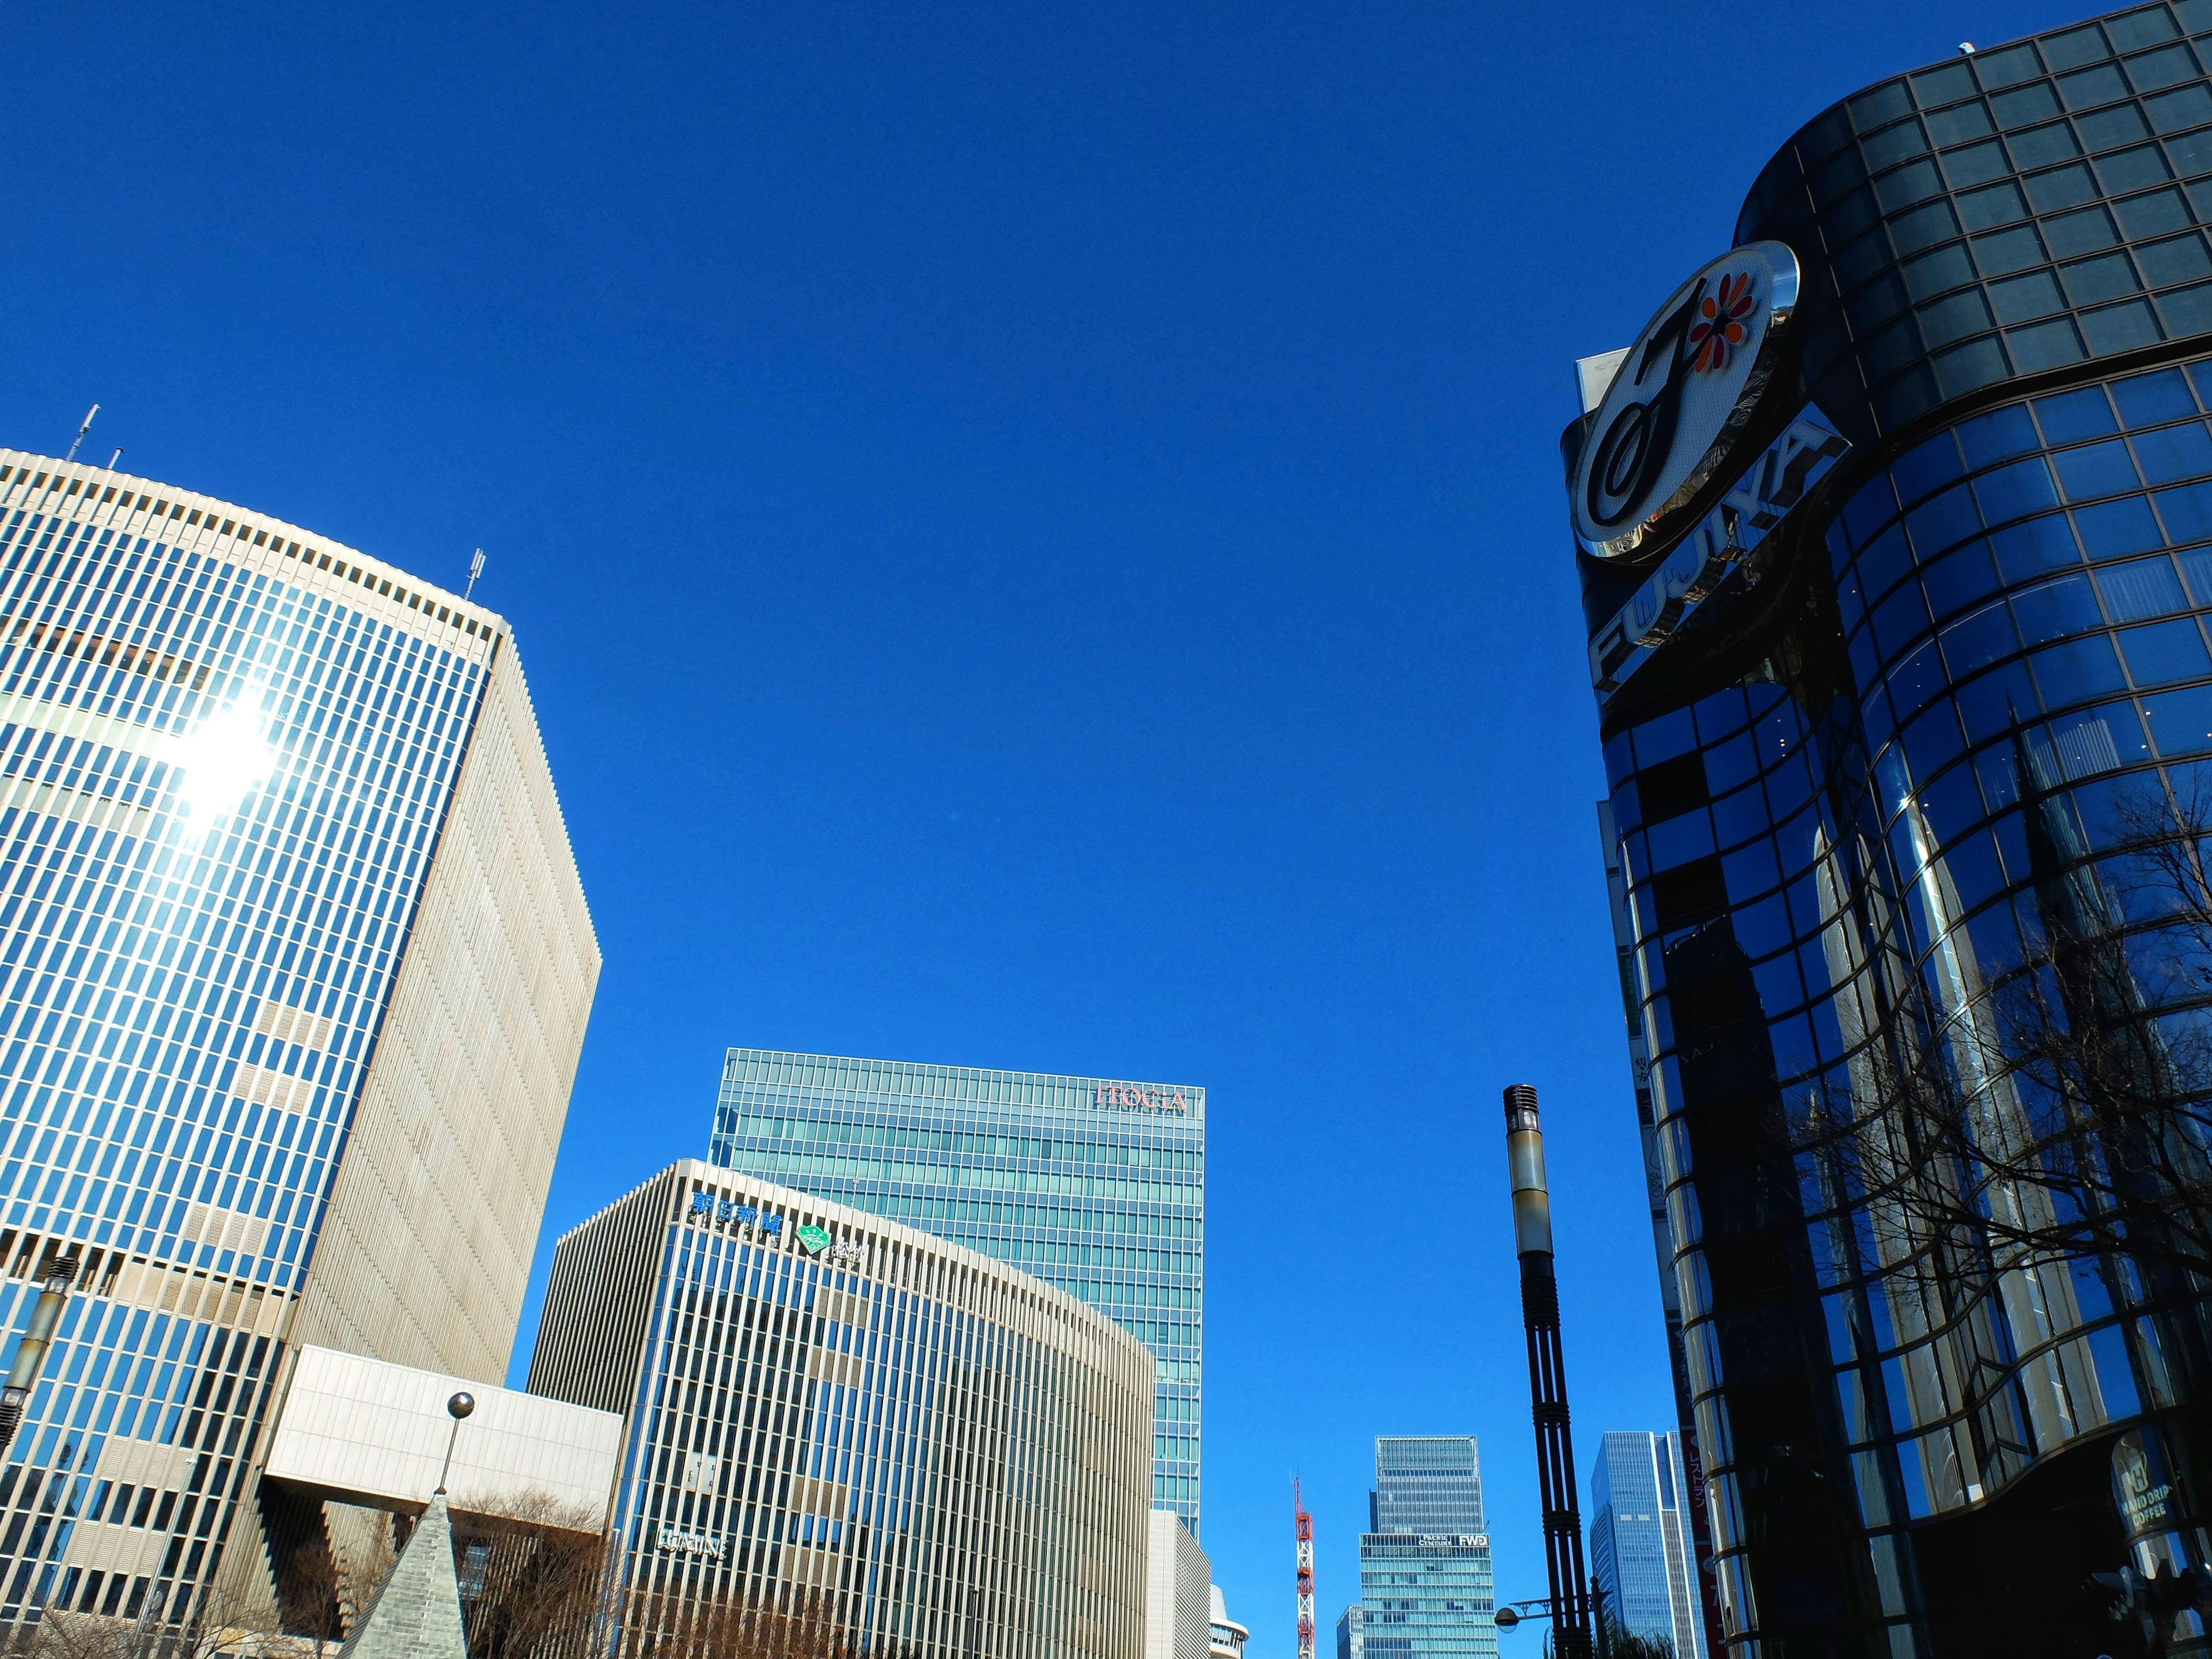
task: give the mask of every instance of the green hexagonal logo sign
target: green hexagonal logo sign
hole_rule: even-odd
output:
[[[810,1255],[818,1254],[830,1243],[830,1235],[818,1225],[805,1224],[796,1229],[796,1236]]]

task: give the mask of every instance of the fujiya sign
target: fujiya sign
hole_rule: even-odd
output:
[[[1780,355],[1780,337],[1796,303],[1800,272],[1794,254],[1783,243],[1763,241],[1746,244],[1708,264],[1673,293],[1632,345],[1597,414],[1570,479],[1571,521],[1583,548],[1601,558],[1630,558],[1667,532],[1668,522],[1728,465],[1732,451],[1766,398]]]
[[[717,1560],[724,1559],[726,1545],[723,1538],[708,1534],[660,1525],[657,1532],[657,1547],[662,1553],[690,1555],[693,1557]]]
[[[1786,429],[1744,471],[1717,507],[1685,535],[1629,602],[1595,637],[1589,647],[1593,684],[1601,702],[1613,694],[1749,552],[1763,541],[1849,447],[1848,443],[1814,405],[1808,404]]]
[[[1189,1106],[1181,1089],[1164,1089],[1132,1084],[1099,1083],[1094,1087],[1094,1105],[1180,1114],[1188,1113]]]

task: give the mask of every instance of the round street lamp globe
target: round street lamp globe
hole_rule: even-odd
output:
[[[1493,1620],[1496,1628],[1501,1631],[1510,1632],[1522,1621],[1521,1616],[1510,1606],[1496,1610]]]
[[[447,1408],[451,1416],[457,1420],[465,1419],[473,1412],[476,1403],[472,1395],[466,1392],[457,1392],[447,1401]]]

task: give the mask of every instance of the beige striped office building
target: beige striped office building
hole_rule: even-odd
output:
[[[1109,1317],[1015,1268],[901,1224],[691,1160],[676,1164],[565,1235],[557,1247],[529,1381],[532,1391],[627,1415],[629,1423],[613,1516],[623,1571],[623,1650],[641,1650],[657,1628],[707,1608],[820,1608],[873,1651],[945,1659],[1142,1659],[1154,1389],[1151,1355]]]

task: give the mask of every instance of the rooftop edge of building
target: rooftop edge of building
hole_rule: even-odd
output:
[[[397,564],[276,516],[159,480],[0,446],[0,510],[37,510],[34,502],[100,495],[97,506],[114,507],[109,521],[118,525],[137,520],[132,534],[149,534],[156,518],[184,532],[179,538],[191,551],[204,552],[280,571],[287,562],[317,569],[356,569],[364,609],[383,618],[421,626],[426,609],[435,623],[496,645],[512,634],[505,617]],[[441,606],[450,620],[437,617]]]
[[[719,1188],[743,1187],[769,1201],[906,1246],[932,1253],[994,1279],[1017,1282],[1019,1288],[1034,1293],[1041,1303],[1101,1332],[1141,1358],[1148,1375],[1155,1369],[1156,1356],[1110,1316],[1019,1267],[945,1237],[877,1214],[696,1158],[678,1159],[632,1184],[622,1194],[562,1231],[555,1248],[630,1201],[635,1194],[661,1180],[696,1181]]]
[[[1129,1078],[1072,1074],[766,1048],[732,1044],[726,1047],[725,1075],[742,1059],[813,1061],[835,1066],[864,1068],[890,1076],[944,1077],[966,1079],[1012,1079],[1024,1083],[1084,1089],[1117,1086],[1181,1094],[1193,1108],[1192,1115],[1203,1117],[1206,1085]],[[970,1102],[963,1103],[987,1106],[1019,1103]]]

